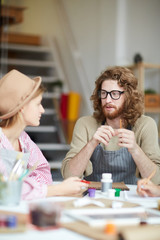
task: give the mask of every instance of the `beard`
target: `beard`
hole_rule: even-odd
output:
[[[103,113],[105,117],[111,120],[112,120],[120,116],[121,115],[122,115],[124,108],[124,102],[122,106],[118,108],[109,104],[105,104],[102,108]],[[112,113],[106,111],[106,107],[109,106],[110,106],[115,109]]]

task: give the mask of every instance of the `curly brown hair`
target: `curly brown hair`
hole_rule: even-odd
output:
[[[107,69],[103,72],[102,73],[95,82],[95,88],[92,95],[91,96],[90,100],[94,101],[93,102],[94,113],[93,114],[98,123],[103,123],[101,122],[105,121],[105,116],[102,109],[101,104],[101,100],[98,95],[98,92],[101,88],[103,81],[108,80],[116,80],[119,86],[124,88],[125,93],[125,99],[123,112],[122,116],[123,120],[123,123],[125,127],[129,126],[133,126],[137,119],[143,114],[144,110],[144,94],[141,93],[138,89],[138,83],[137,78],[136,78],[131,70],[127,68],[118,66],[114,66],[116,67],[111,67]]]

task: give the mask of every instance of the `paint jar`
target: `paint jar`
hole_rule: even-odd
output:
[[[115,189],[108,189],[108,197],[110,198],[114,198],[115,196]]]
[[[112,178],[112,174],[110,173],[104,173],[102,174],[101,185],[101,190],[102,192],[106,192],[109,190],[107,189],[112,189],[112,182],[113,182]]]
[[[94,188],[88,188],[88,196],[91,197],[95,197],[95,195],[96,189]]]
[[[0,205],[8,205],[6,206],[11,205],[11,206],[18,205],[20,203],[21,195],[22,185],[22,181],[16,180],[14,181],[0,181]]]
[[[10,216],[7,216],[7,227],[10,228],[16,228],[17,226],[17,216],[12,215],[8,215]]]
[[[52,202],[45,202],[46,201],[42,202],[32,203],[29,205],[30,217],[30,222],[36,227],[40,229],[52,228],[56,228],[59,226],[60,222],[61,211],[61,207],[58,203]]]

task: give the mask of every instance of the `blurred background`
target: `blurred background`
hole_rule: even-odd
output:
[[[28,128],[26,129],[32,138],[39,146],[50,163],[53,173],[53,179],[61,179],[60,169],[61,162],[67,151],[68,151],[74,125],[78,117],[91,114],[93,111],[90,97],[94,88],[95,80],[106,67],[115,65],[126,66],[132,69],[135,73],[139,81],[139,87],[145,94],[145,114],[149,115],[155,119],[158,129],[160,124],[160,31],[160,1],[158,0],[47,0],[43,1],[37,0],[1,0],[1,14],[0,18],[1,40],[0,72],[1,76],[10,70],[16,68],[31,77],[38,76],[42,76],[43,81],[48,90],[45,94],[43,102],[46,111],[38,128]]]

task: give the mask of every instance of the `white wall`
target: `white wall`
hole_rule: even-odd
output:
[[[129,62],[131,62],[133,57],[136,52],[140,52],[143,57],[144,62],[158,64],[160,65],[160,25],[159,27],[160,19],[160,1],[156,0],[150,1],[152,0],[134,0],[134,4],[132,4],[132,0],[128,0],[127,3],[127,32],[126,39],[127,45],[126,49],[127,55]],[[160,92],[160,70],[155,70],[151,69],[145,71],[145,88],[152,88]]]
[[[160,21],[160,0],[58,0],[63,3],[66,15],[66,22],[63,21],[64,15],[58,11],[58,7],[57,0],[28,0],[16,1],[17,3],[27,7],[24,13],[24,23],[11,28],[12,31],[20,31],[24,33],[28,33],[46,35],[51,37],[56,36],[61,50],[61,55],[65,65],[65,70],[69,83],[71,89],[80,92],[83,97],[81,115],[92,113],[92,107],[88,108],[89,102],[87,102],[92,92],[96,78],[105,67],[120,64],[131,64],[135,53],[140,52],[146,62],[155,63],[160,64],[160,29],[159,25]],[[160,90],[160,79],[159,72],[152,72],[145,77],[149,79],[147,86],[151,85]],[[64,29],[68,21],[72,34],[70,44],[73,40],[73,50],[72,55],[69,49]],[[74,63],[82,59],[83,67],[81,76],[79,77]],[[72,58],[75,53],[75,59]],[[81,81],[83,79],[83,85]]]

